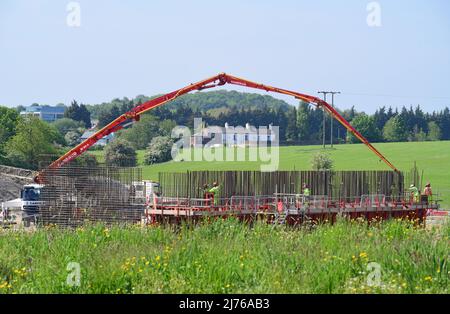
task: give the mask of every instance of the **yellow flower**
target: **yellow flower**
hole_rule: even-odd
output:
[[[371,233],[370,231],[368,234],[368,237],[372,237],[373,235],[372,231]]]
[[[159,255],[155,257],[155,260],[158,261],[160,260],[160,256]]]
[[[365,252],[361,252],[359,255],[360,258],[367,259],[368,258],[368,254]]]
[[[433,279],[431,276],[427,276],[423,279],[426,281],[427,281],[431,282]]]

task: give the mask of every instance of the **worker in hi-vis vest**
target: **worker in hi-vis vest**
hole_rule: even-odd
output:
[[[303,186],[303,194],[306,206],[307,205],[309,205],[310,197],[311,193],[308,185],[305,183]]]
[[[418,203],[420,198],[420,193],[417,187],[413,184],[411,184],[409,190],[413,199],[414,203]]]
[[[220,185],[216,182],[214,182],[212,188],[209,189],[209,193],[212,193],[214,197],[214,205],[217,207],[220,196]]]

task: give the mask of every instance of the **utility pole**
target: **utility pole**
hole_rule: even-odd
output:
[[[333,148],[333,120],[335,119],[331,118],[331,127],[330,136],[331,148]],[[336,94],[340,94],[340,92],[332,91],[330,92],[332,96],[332,104],[331,104],[334,109],[334,95]]]
[[[334,95],[336,94],[340,94],[340,92],[332,91],[319,91],[318,93],[323,95],[324,100],[326,103],[327,95],[330,94],[332,95],[332,106],[334,109]],[[325,126],[326,122],[325,117],[325,109],[324,107],[323,122],[323,148],[325,148]],[[333,148],[333,117],[331,117],[331,127],[330,134],[331,148]]]
[[[326,121],[325,108],[323,108],[323,146],[324,150],[326,146],[325,137],[325,133]],[[317,92],[320,94],[323,94],[324,101],[326,102],[327,96],[329,93],[330,92],[322,91]]]

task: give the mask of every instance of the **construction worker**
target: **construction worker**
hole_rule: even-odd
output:
[[[432,191],[430,182],[428,182],[425,187],[423,193],[423,194],[427,196],[428,200],[428,204],[431,204],[432,202]]]
[[[208,192],[213,194],[214,200],[214,205],[217,207],[220,196],[220,185],[216,182],[214,182],[212,188],[209,189]]]
[[[311,193],[308,185],[306,184],[307,183],[303,184],[303,193],[305,205],[309,206],[310,197]]]
[[[204,184],[202,188],[203,194],[204,199],[207,199],[208,195],[207,195],[209,192],[209,188],[208,184]]]
[[[394,201],[398,201],[399,197],[399,189],[395,183],[393,183],[391,187],[391,200]]]
[[[411,184],[409,190],[413,199],[414,203],[419,203],[420,193],[417,187],[413,184]]]

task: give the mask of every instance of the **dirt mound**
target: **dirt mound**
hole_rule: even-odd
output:
[[[33,183],[33,179],[35,172],[25,169],[11,167],[0,165],[0,202],[8,201],[19,197],[20,191],[23,185]]]

